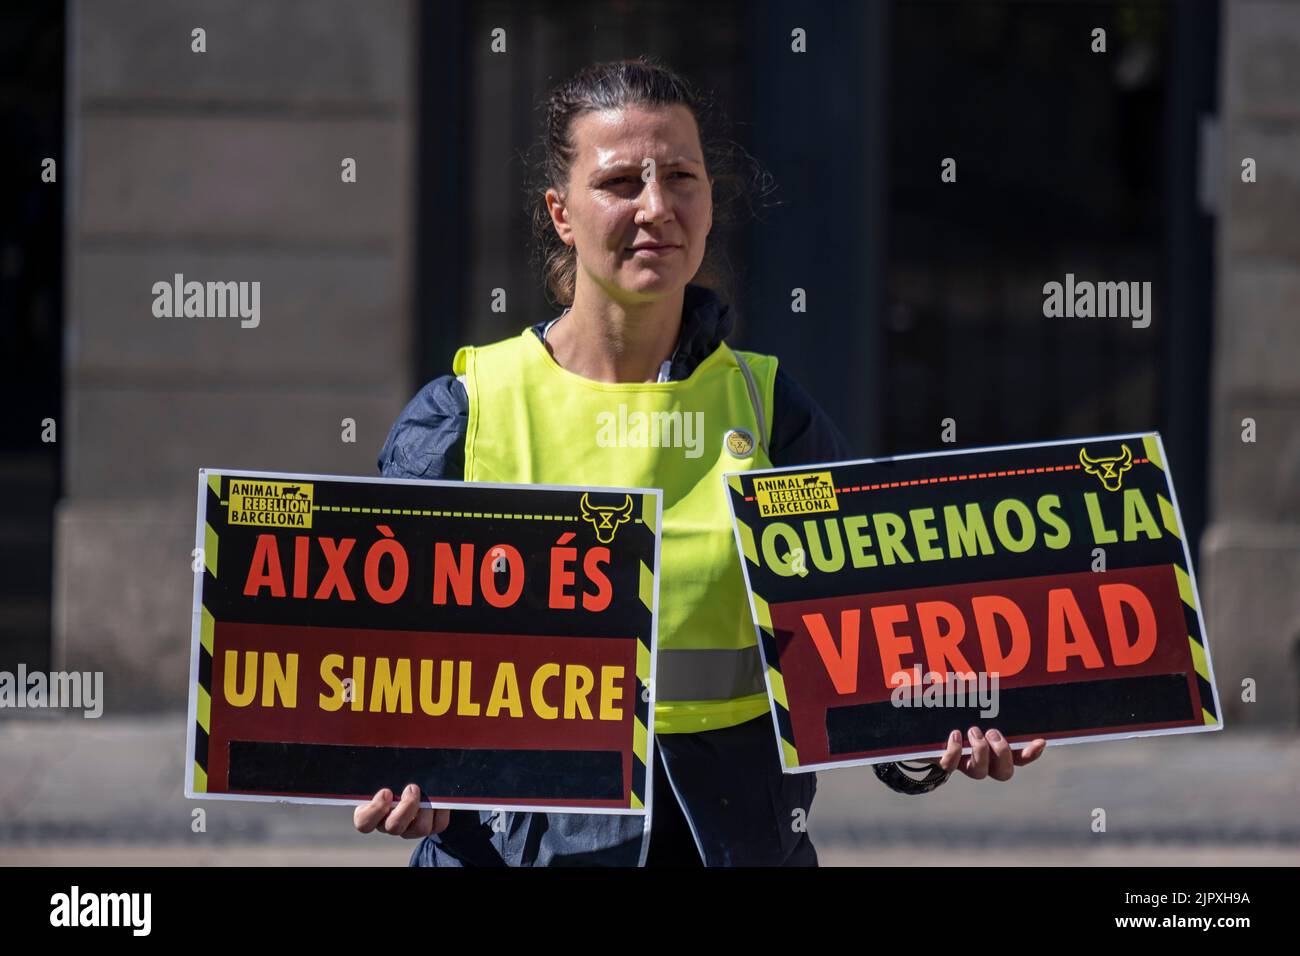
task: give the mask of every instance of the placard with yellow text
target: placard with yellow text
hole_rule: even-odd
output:
[[[942,755],[949,732],[975,727],[998,729],[1018,749],[1037,737],[1060,743],[1219,730],[1222,719],[1192,566],[1163,446],[1157,432],[742,472],[724,476],[764,666],[783,768],[790,772]]]
[[[417,782],[424,806],[564,812],[644,814],[651,789],[647,728],[652,727],[661,494],[659,490],[516,485],[207,470],[199,472],[186,796],[194,798],[349,804]]]

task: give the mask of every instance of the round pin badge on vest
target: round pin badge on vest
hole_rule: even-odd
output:
[[[746,458],[752,454],[755,446],[754,436],[747,430],[743,428],[732,428],[724,435],[724,447],[731,456],[737,458]]]

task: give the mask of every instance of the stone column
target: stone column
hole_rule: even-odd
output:
[[[1300,176],[1300,3],[1271,0],[1235,0],[1223,4],[1222,135],[1214,377],[1212,399],[1210,526],[1202,542],[1202,594],[1217,679],[1227,723],[1295,726],[1300,718],[1300,442]],[[1242,702],[1242,681],[1248,677],[1256,683],[1257,702]],[[1242,160],[1255,160],[1257,182],[1242,182]],[[1242,442],[1243,418],[1255,421],[1256,442]]]
[[[402,0],[358,4],[335,0],[278,0],[274,3],[82,0],[70,6],[69,45],[66,420],[60,423],[66,493],[56,519],[54,667],[104,671],[108,710],[183,707],[187,693],[197,470],[208,467],[371,475],[386,432],[412,391],[410,349],[415,4]],[[187,281],[260,282],[260,324],[245,328],[239,318],[156,317],[152,287],[178,274]],[[356,183],[341,178],[343,159],[356,161]],[[343,419],[355,420],[355,443],[344,442]],[[207,52],[192,50],[201,28]]]

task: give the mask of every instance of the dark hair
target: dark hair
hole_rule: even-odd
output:
[[[555,231],[543,196],[549,187],[565,193],[576,151],[571,136],[573,121],[582,113],[635,106],[662,107],[681,105],[688,108],[696,120],[708,176],[713,179],[714,231],[741,219],[732,212],[737,208],[752,214],[756,206],[777,205],[767,199],[775,189],[770,175],[739,145],[720,133],[724,122],[713,98],[700,95],[688,81],[652,57],[643,56],[633,59],[592,64],[552,88],[540,108],[544,112],[541,140],[533,146],[533,156],[529,161],[528,208],[533,228],[533,261],[541,273],[552,302],[567,306],[573,303],[577,266],[575,249],[563,243]],[[709,243],[693,284],[707,286],[728,299],[731,272],[719,241]]]

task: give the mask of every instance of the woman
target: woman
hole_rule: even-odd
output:
[[[548,286],[565,312],[501,343],[457,352],[453,374],[434,380],[404,409],[379,456],[381,471],[394,477],[657,487],[664,489],[653,787],[650,819],[618,815],[511,813],[419,808],[420,789],[412,783],[398,801],[385,789],[354,813],[355,828],[421,839],[411,865],[817,865],[817,857],[804,825],[816,791],[815,773],[782,775],[752,625],[720,475],[726,471],[850,459],[845,439],[814,401],[768,356],[732,351],[723,340],[732,327],[727,307],[711,290],[691,283],[705,261],[719,153],[700,142],[701,103],[682,78],[644,58],[589,67],[550,93],[538,215]],[[894,763],[873,768],[884,783],[905,793],[926,793],[958,769],[971,777],[1004,780],[1043,751],[1042,739],[1015,754],[998,732],[970,728],[972,754],[963,757],[961,732],[954,730],[944,758],[923,762],[919,780]],[[619,405],[699,414],[704,434],[698,450],[611,448],[599,441],[592,415]]]

